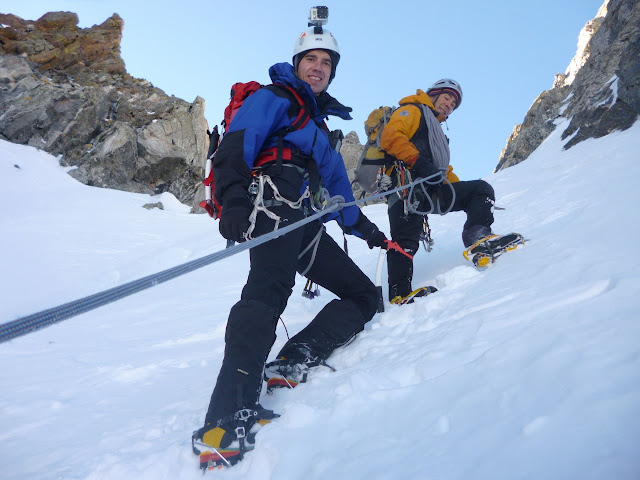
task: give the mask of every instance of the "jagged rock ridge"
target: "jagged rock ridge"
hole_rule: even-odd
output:
[[[120,50],[124,21],[116,14],[101,24],[85,29],[78,28],[78,15],[68,12],[52,12],[34,22],[9,14],[0,14],[0,138],[16,143],[27,144],[60,156],[61,165],[78,167],[69,173],[85,184],[142,193],[156,194],[166,191],[172,193],[182,202],[196,207],[202,197],[203,162],[208,146],[207,123],[204,117],[204,100],[198,96],[191,104],[165,93],[145,80],[134,78],[127,74]]]
[[[340,150],[349,178],[353,182],[354,178],[354,172],[358,161],[364,148],[364,146],[360,144],[358,136],[356,132],[352,131],[346,135],[342,142]],[[357,183],[352,183],[355,198],[359,198],[363,192],[359,185]]]
[[[598,138],[617,130],[626,130],[635,122],[640,114],[640,3],[636,0],[606,0],[593,20],[588,22],[579,35],[578,51],[564,74],[557,74],[552,88],[540,94],[527,113],[522,124],[516,126],[503,149],[495,171],[517,164],[526,159],[556,127],[557,121],[562,118],[570,119],[570,123],[562,135],[563,140],[570,137],[563,148],[567,149],[588,138]]]

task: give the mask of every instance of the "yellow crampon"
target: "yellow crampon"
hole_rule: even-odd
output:
[[[479,240],[467,249],[463,251],[463,255],[466,260],[472,261],[475,267],[479,269],[484,269],[490,265],[501,255],[506,252],[514,250],[525,243],[524,237],[517,233],[511,233],[504,235],[489,235]]]
[[[407,296],[403,297],[399,295],[389,300],[391,304],[399,305],[403,305],[408,303],[412,303],[414,298],[426,296],[437,291],[437,288],[432,286],[425,287],[421,287],[411,292]]]

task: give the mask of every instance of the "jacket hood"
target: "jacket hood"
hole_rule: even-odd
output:
[[[434,108],[433,102],[427,93],[420,89],[418,89],[416,94],[408,96],[400,100],[399,105],[407,104],[412,103],[417,103],[426,105],[432,109]]]
[[[317,119],[321,119],[329,115],[333,115],[346,120],[353,119],[350,115],[352,109],[343,105],[325,91],[316,97],[308,84],[300,79],[295,75],[293,67],[290,63],[284,62],[270,66],[269,73],[272,82],[286,85],[295,89],[301,96],[308,106],[313,106],[314,110],[311,115]]]
[[[412,104],[421,104],[429,107],[440,123],[446,120],[446,117],[435,110],[435,107],[429,95],[422,90],[418,88],[416,94],[408,96],[400,100],[399,105]]]

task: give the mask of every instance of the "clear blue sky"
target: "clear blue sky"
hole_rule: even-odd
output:
[[[329,93],[354,109],[352,121],[331,120],[328,127],[357,132],[362,143],[364,138],[363,121],[374,107],[391,104],[442,77],[450,77],[460,82],[464,92],[463,105],[451,116],[445,129],[450,139],[454,171],[463,179],[486,177],[492,172],[514,126],[522,122],[525,114],[537,96],[552,87],[555,74],[565,71],[576,51],[579,32],[587,21],[594,17],[603,0],[539,0],[535,2],[516,2],[504,0],[480,2],[470,0],[433,2],[415,1],[325,1],[318,4],[329,6],[328,27],[338,40],[342,57]],[[135,77],[144,78],[167,93],[191,102],[199,95],[206,100],[206,116],[211,127],[220,122],[230,86],[237,81],[255,80],[268,84],[268,66],[281,61],[290,61],[294,42],[307,25],[309,7],[317,4],[297,0],[245,1],[181,0],[26,0],[19,2],[0,0],[0,12],[16,14],[24,19],[35,20],[50,11],[72,11],[78,14],[80,27],[86,28],[103,22],[116,11],[124,20],[122,55],[129,73]]]

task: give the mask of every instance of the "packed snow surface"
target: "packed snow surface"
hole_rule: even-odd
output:
[[[414,286],[435,285],[439,292],[402,307],[386,305],[386,312],[376,315],[352,344],[336,351],[328,360],[337,372],[322,368],[312,374],[308,383],[261,398],[262,405],[283,415],[258,433],[256,449],[231,470],[207,472],[214,479],[428,479],[637,480],[640,476],[640,262],[635,253],[638,237],[640,122],[630,129],[562,150],[563,123],[525,162],[488,177],[497,194],[495,233],[520,232],[529,240],[525,246],[503,256],[488,270],[479,272],[461,256],[464,213],[428,217],[435,243],[432,253],[422,250],[416,255]],[[238,300],[248,272],[248,251],[118,301],[0,345],[0,477],[6,480],[29,479],[148,480],[201,478],[197,457],[191,452],[191,433],[201,426],[223,356],[225,326],[229,309]],[[0,247],[1,257],[0,324],[117,286],[223,249],[226,244],[209,216],[192,214],[170,194],[154,197],[86,186],[75,181],[52,155],[0,140]],[[305,281],[300,276],[282,319],[272,355],[334,297],[325,289],[312,301],[301,296]],[[348,237],[350,255],[373,280],[379,253],[355,237]],[[385,205],[364,206],[364,212],[388,234]],[[342,244],[341,230],[332,222],[327,230]],[[165,210],[141,208],[161,200]]]

